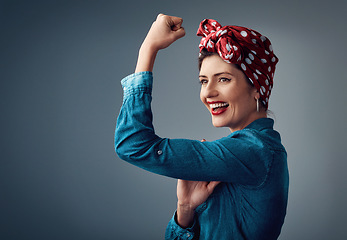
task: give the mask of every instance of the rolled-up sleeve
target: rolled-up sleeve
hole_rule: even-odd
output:
[[[123,103],[117,121],[115,136],[115,150],[119,157],[124,160],[141,168],[158,174],[180,179],[202,181],[211,181],[215,180],[227,182],[237,182],[243,184],[257,185],[265,178],[267,170],[266,163],[261,159],[267,159],[262,154],[269,156],[264,145],[254,129],[246,129],[236,132],[229,136],[212,142],[202,142],[195,140],[162,138],[156,135],[152,123],[152,111],[151,109],[153,76],[151,72],[141,72],[130,75],[121,81],[124,92]]]
[[[177,213],[176,211],[174,215],[168,224],[166,229],[165,236],[165,240],[193,240],[198,239],[199,235],[199,225],[198,225],[196,217],[194,218],[194,222],[192,226],[188,228],[181,228],[177,223]]]

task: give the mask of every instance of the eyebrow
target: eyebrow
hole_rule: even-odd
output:
[[[235,76],[229,72],[219,72],[221,73],[217,73],[212,76],[216,77],[219,76],[223,74],[227,74],[233,76]],[[208,77],[205,75],[199,75],[199,77]]]

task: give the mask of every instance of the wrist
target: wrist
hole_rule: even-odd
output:
[[[139,50],[140,55],[141,53],[144,54],[152,56],[154,56],[152,55],[156,56],[158,52],[160,49],[160,48],[156,46],[153,42],[154,41],[152,41],[145,39],[142,44]]]
[[[195,209],[191,207],[192,206],[186,204],[182,204],[178,203],[177,206],[177,222],[182,228],[186,228],[191,227],[194,221]]]
[[[135,72],[139,72],[148,71],[152,72],[153,70],[154,64],[158,50],[151,44],[144,42],[141,46],[139,52],[138,59],[136,67]]]

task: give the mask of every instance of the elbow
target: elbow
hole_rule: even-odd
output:
[[[115,151],[119,158],[126,161],[128,160],[126,153],[126,147],[125,149],[124,144],[122,144],[119,142],[115,141]]]
[[[124,144],[124,139],[120,138],[120,135],[116,133],[114,139],[114,145],[115,151],[119,158],[123,160],[126,160],[126,144]]]
[[[115,144],[115,151],[118,157],[121,158],[122,158],[122,151],[119,147],[119,145]]]
[[[131,148],[132,150],[132,142],[134,142],[130,140],[128,135],[127,137],[126,135],[116,131],[114,138],[114,145],[115,151],[119,158],[125,161],[129,161],[130,155],[131,155],[130,150]]]
[[[116,134],[114,143],[115,151],[119,158],[125,161],[129,162],[140,161],[148,158],[152,151],[159,142],[160,138],[156,136],[152,138],[146,138],[142,135],[136,134],[124,135],[120,134]]]
[[[127,162],[131,162],[141,160],[143,156],[142,157],[141,151],[142,153],[142,148],[140,148],[144,146],[139,145],[135,145],[133,141],[124,140],[124,139],[120,141],[118,141],[116,140],[114,145],[115,147],[115,151],[119,158]]]

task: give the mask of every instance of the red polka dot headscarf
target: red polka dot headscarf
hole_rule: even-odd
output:
[[[222,27],[217,21],[210,19],[205,19],[200,24],[197,35],[202,37],[199,47],[200,53],[204,48],[209,52],[216,52],[225,62],[239,65],[251,83],[256,87],[260,94],[260,99],[267,110],[268,107],[268,103],[272,88],[275,69],[278,59],[273,52],[272,46],[270,40],[256,31],[248,28],[237,26],[226,26]]]

